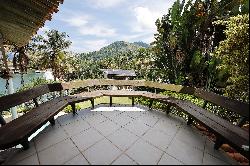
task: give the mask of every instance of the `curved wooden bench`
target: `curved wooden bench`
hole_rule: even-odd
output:
[[[0,97],[0,110],[2,111],[30,100],[33,100],[37,108],[24,115],[0,128],[1,139],[0,142],[0,149],[6,148],[21,142],[25,147],[27,143],[27,136],[30,135],[43,124],[50,120],[53,123],[52,117],[62,109],[70,104],[75,114],[75,103],[88,100],[91,100],[92,106],[94,108],[94,98],[104,96],[111,96],[110,100],[112,105],[112,97],[132,97],[132,106],[134,103],[133,97],[143,97],[154,100],[173,106],[177,107],[188,114],[189,116],[188,124],[190,124],[195,120],[203,124],[216,134],[217,138],[215,148],[218,149],[222,143],[227,142],[243,154],[248,153],[243,150],[242,145],[246,145],[249,146],[249,133],[244,131],[240,128],[227,121],[188,101],[179,100],[162,95],[147,92],[133,91],[101,91],[85,92],[80,94],[67,96],[52,100],[48,102],[38,105],[36,98],[42,95],[50,92],[97,86],[109,86],[113,85],[122,86],[145,87],[154,88],[188,94],[204,99],[204,100],[223,107],[230,111],[236,112],[238,114],[243,118],[242,124],[247,120],[249,120],[249,106],[248,104],[237,101],[209,92],[207,92],[201,89],[177,85],[168,84],[139,80],[111,80],[108,79],[104,80],[87,80],[65,83],[60,83],[43,85],[32,89],[6,96]],[[21,132],[18,131],[16,135],[11,135],[14,139],[10,141],[5,140],[11,137],[6,133],[13,132],[20,129]],[[33,121],[27,117],[36,117],[32,119],[37,122],[37,126],[33,124]],[[22,122],[26,120],[26,118],[30,120],[22,125]],[[7,129],[11,127],[11,131]],[[46,106],[51,105],[51,108]],[[59,103],[58,100],[62,100]],[[12,126],[18,126],[16,128]]]
[[[21,144],[26,150],[29,146],[28,137],[45,124],[49,121],[53,126],[55,123],[54,116],[63,109],[74,101],[85,101],[91,99],[87,97],[83,97],[79,98],[72,96],[66,96],[58,97],[46,102],[39,105],[36,99],[37,97],[41,96],[50,92],[59,91],[61,90],[61,84],[50,84],[46,85],[43,85],[27,90],[13,94],[1,97],[0,100],[0,110],[4,110],[31,100],[33,100],[36,107],[31,110],[27,113],[23,115],[0,127],[0,148],[1,150],[15,146]],[[72,107],[74,111],[76,109]],[[72,113],[75,114],[75,111]]]

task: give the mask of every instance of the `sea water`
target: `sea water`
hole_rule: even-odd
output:
[[[31,82],[32,79],[37,78],[46,78],[47,80],[47,75],[49,75],[50,78],[51,76],[52,75],[47,72],[36,73],[35,71],[31,71],[26,74],[23,74],[23,76],[24,84],[28,84],[27,83]],[[17,73],[15,74],[13,74],[13,83],[15,93],[22,85],[21,82],[21,74]],[[6,80],[2,78],[0,78],[0,96],[2,95],[6,95],[8,91],[7,92],[6,85]],[[45,73],[46,73],[47,73],[46,75]]]

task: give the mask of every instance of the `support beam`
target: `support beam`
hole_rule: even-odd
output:
[[[110,95],[110,108],[112,105],[112,97]]]
[[[134,106],[134,97],[132,97],[132,106]]]
[[[247,118],[245,117],[243,117],[239,120],[238,125],[240,127],[242,127],[245,123],[247,120]]]
[[[24,150],[25,150],[29,149],[30,145],[29,144],[28,138],[26,138],[22,140],[20,144],[22,145]]]
[[[189,116],[188,115],[188,120],[187,125],[191,125],[193,123],[193,119]]]
[[[53,118],[48,121],[52,124],[50,125],[54,126],[55,125],[55,121],[54,116]]]
[[[169,114],[171,111],[171,106],[172,105],[168,104],[167,103],[166,114]]]
[[[36,107],[40,107],[39,106],[38,102],[36,98],[34,98],[33,101]]]
[[[6,124],[6,122],[4,118],[3,118],[1,114],[0,115],[0,123],[2,126]]]
[[[77,114],[76,113],[76,108],[75,103],[72,103],[70,104],[73,112],[73,115]]]
[[[91,99],[92,110],[93,108],[94,110],[94,99]]]
[[[214,149],[217,150],[220,148],[223,143],[223,140],[219,137],[217,136],[214,146]]]
[[[208,101],[204,101],[204,103],[202,107],[204,109],[206,109],[206,107],[208,103]]]
[[[149,108],[151,109],[151,108],[153,104],[153,100],[150,100]]]

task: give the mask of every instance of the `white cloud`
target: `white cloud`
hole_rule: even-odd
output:
[[[136,18],[139,24],[144,28],[149,29],[153,28],[154,24],[153,25],[154,19],[153,14],[148,8],[142,7],[137,7],[134,9]]]
[[[92,6],[96,8],[105,8],[116,7],[124,2],[126,0],[88,0],[91,5]]]
[[[78,27],[86,25],[88,22],[88,20],[91,18],[88,16],[75,16],[71,17],[67,19],[64,19],[62,20],[68,23],[72,26]]]
[[[116,34],[116,30],[107,25],[100,22],[95,18],[91,16],[87,15],[81,14],[83,16],[79,16],[71,15],[66,18],[62,18],[61,20],[67,23],[71,26],[76,28],[76,31],[82,35],[89,35],[99,37],[115,36]]]

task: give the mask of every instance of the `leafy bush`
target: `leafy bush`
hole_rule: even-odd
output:
[[[66,108],[65,107],[63,111],[67,113],[69,113],[73,112],[72,108],[69,104]],[[80,104],[76,104],[76,110],[80,110],[81,108]]]

